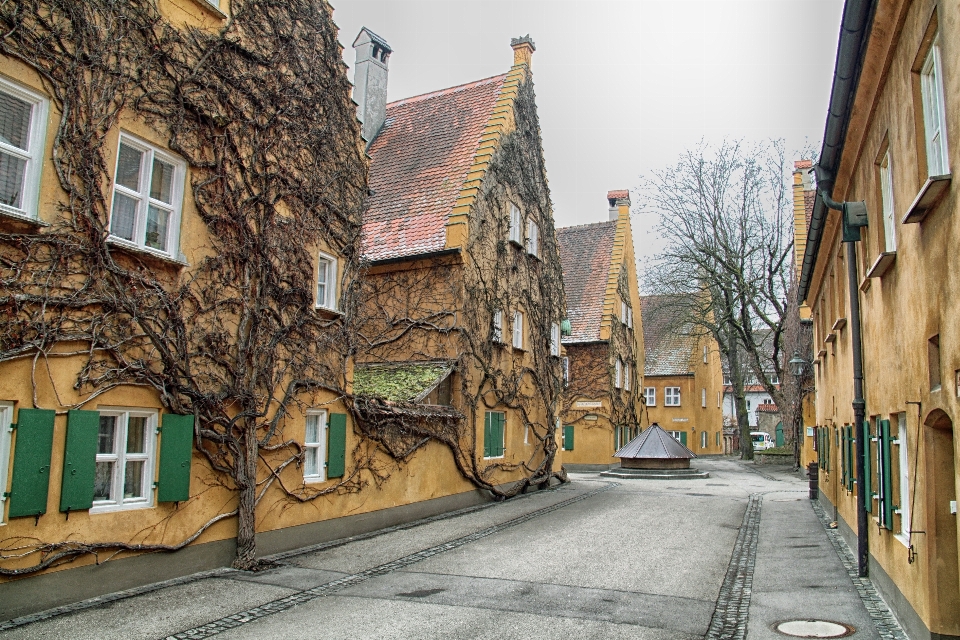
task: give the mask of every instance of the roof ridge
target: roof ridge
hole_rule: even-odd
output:
[[[558,227],[555,229],[557,233],[558,232],[570,230],[581,229],[589,227],[594,227],[602,225],[609,225],[616,226],[617,220],[607,220],[609,221],[604,221],[589,223],[578,225],[574,225],[562,227]]]
[[[468,83],[426,93],[417,95],[387,103],[386,107],[388,108],[421,101],[457,92],[478,86],[492,83],[498,80],[505,79],[508,74],[504,73]]]

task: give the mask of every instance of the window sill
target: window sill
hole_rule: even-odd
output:
[[[481,459],[485,460],[497,460],[504,459],[505,456],[501,455],[502,456],[484,457]]]
[[[182,268],[191,266],[183,259],[174,258],[169,254],[143,247],[122,239],[115,236],[109,236],[107,240],[107,244],[114,248],[134,254],[138,256],[152,259],[161,262]]]
[[[38,218],[33,218],[22,214],[12,210],[3,205],[0,205],[0,218],[12,221],[35,228],[48,227],[52,225]]]
[[[88,511],[89,515],[94,515],[104,513],[110,513],[151,508],[155,505],[149,501],[145,501],[143,502],[125,504],[115,504],[93,505]]]
[[[901,224],[907,224],[920,223],[934,209],[949,186],[952,179],[952,173],[936,176],[930,176],[925,182],[914,200],[908,208],[906,213],[902,219]]]
[[[337,309],[323,306],[315,306],[314,311],[333,318],[338,318],[343,316],[345,314],[343,312]]]
[[[204,0],[192,0],[193,4],[200,6],[206,12],[217,18],[222,20],[228,18],[227,14],[223,12],[223,10]]]
[[[312,476],[308,477],[304,477],[303,481],[304,485],[313,485],[320,484],[324,483],[328,481],[328,479],[320,476]]]
[[[890,252],[882,252],[877,258],[866,274],[866,278],[882,278],[894,264],[896,260],[896,251]]]

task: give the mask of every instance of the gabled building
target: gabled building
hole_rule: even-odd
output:
[[[682,319],[686,313],[683,296],[644,296],[641,301],[645,353],[644,376],[644,394],[646,417],[650,424],[657,423],[697,455],[724,453],[722,395],[723,391],[721,361],[717,344],[707,336],[694,334],[693,328]]]
[[[563,362],[565,388],[562,411],[564,464],[570,470],[606,469],[618,462],[612,455],[638,434],[645,423],[642,408],[642,397],[644,346],[635,258],[630,221],[630,199],[628,190],[608,191],[609,221],[557,229],[570,326],[569,333],[562,338],[565,355]]]
[[[354,43],[357,54],[355,94],[370,158],[370,194],[364,215],[362,252],[367,268],[361,282],[356,382],[369,378],[371,367],[379,367],[379,389],[405,385],[400,379],[436,360],[451,364],[441,372],[450,390],[443,420],[421,398],[411,397],[402,402],[364,383],[358,388],[359,428],[367,434],[399,451],[407,474],[420,476],[424,492],[408,491],[405,501],[454,495],[471,496],[476,487],[507,496],[531,484],[546,485],[560,466],[557,430],[562,386],[560,330],[565,311],[561,272],[540,138],[531,70],[534,42],[528,37],[513,39],[513,66],[505,74],[388,103],[386,99],[389,44],[365,28]]]
[[[860,575],[868,575],[912,639],[960,638],[960,547],[957,508],[960,468],[960,215],[960,188],[951,177],[960,167],[960,8],[956,2],[848,0],[845,5],[831,99],[817,175],[817,188],[804,255],[798,297],[810,307],[813,316],[821,504],[838,518],[839,528],[860,560]]]

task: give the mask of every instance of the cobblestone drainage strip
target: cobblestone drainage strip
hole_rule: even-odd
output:
[[[841,638],[851,635],[856,631],[854,627],[846,624],[822,620],[792,620],[779,623],[773,627],[778,632],[787,636],[801,638]]]

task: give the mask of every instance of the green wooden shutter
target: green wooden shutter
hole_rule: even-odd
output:
[[[194,415],[162,414],[162,421],[159,461],[158,490],[157,497],[158,502],[172,502],[187,501],[189,497],[194,430]]]
[[[327,473],[327,478],[339,478],[345,476],[346,438],[346,430],[347,418],[346,414],[340,413],[330,413],[329,429]]]
[[[483,456],[486,458],[492,457],[492,450],[491,450],[493,438],[492,431],[492,418],[493,412],[487,411],[485,414],[484,433],[483,440],[484,451]]]
[[[504,438],[505,434],[505,414],[501,412],[495,412],[493,423],[494,430],[493,437],[494,435],[492,449],[494,457],[500,457],[504,456],[505,446]]]
[[[50,473],[50,468],[55,414],[54,410],[23,408],[19,410],[10,497],[9,517],[37,516],[46,513]]]
[[[681,431],[680,433],[681,435],[680,441],[685,447],[687,444],[687,432],[685,431]]]
[[[573,425],[564,425],[564,450],[570,451],[574,450],[574,429]]]
[[[893,530],[893,506],[891,460],[890,420],[885,419],[880,422],[881,429],[880,440],[882,460],[883,476],[879,481],[881,483],[883,495],[883,526],[889,530]]]
[[[91,509],[93,501],[100,414],[96,411],[69,410],[68,416],[60,501],[60,512]]]
[[[862,428],[864,444],[864,450],[863,454],[864,460],[864,477],[862,481],[862,491],[864,491],[866,512],[871,513],[873,500],[872,485],[871,452],[871,443],[870,424],[869,420],[865,420],[862,424]]]
[[[847,463],[848,469],[847,473],[848,483],[848,490],[853,491],[856,480],[855,460],[853,427],[850,425],[846,425],[844,429],[847,441]]]

